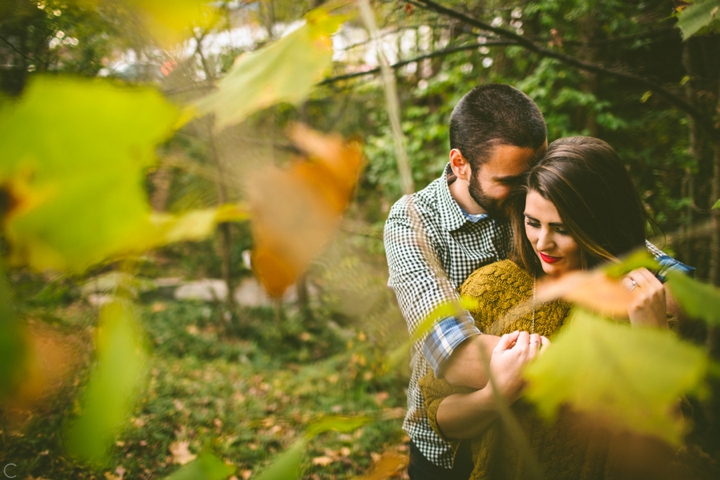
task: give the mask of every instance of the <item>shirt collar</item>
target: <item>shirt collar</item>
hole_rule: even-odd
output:
[[[466,222],[470,221],[456,201],[452,198],[447,181],[447,175],[452,172],[449,162],[445,168],[439,183],[439,204],[441,215],[441,220],[443,227],[449,231],[453,231],[462,227]]]

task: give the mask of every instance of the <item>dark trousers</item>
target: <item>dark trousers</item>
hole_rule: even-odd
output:
[[[410,457],[408,469],[408,475],[411,480],[468,480],[473,468],[472,456],[469,442],[465,441],[461,443],[455,458],[453,469],[449,470],[438,466],[427,460],[412,441],[410,443]]]

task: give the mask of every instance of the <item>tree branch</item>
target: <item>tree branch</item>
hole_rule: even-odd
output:
[[[517,45],[517,42],[507,41],[489,41],[485,43],[474,43],[436,51],[406,60],[400,61],[389,66],[392,68],[397,69],[407,65],[413,63],[426,59],[439,57],[463,51],[476,49],[484,46],[488,47],[499,46],[508,46]],[[317,85],[328,85],[340,81],[380,73],[380,66],[373,69],[359,72],[355,72],[334,77],[329,78],[322,81]]]
[[[646,38],[659,37],[672,34],[679,35],[679,31],[674,27],[667,27],[661,29],[630,35],[616,37],[600,40],[588,42],[583,42],[571,40],[564,40],[565,44],[576,46],[605,46],[628,42],[634,40]]]
[[[29,60],[34,61],[34,59],[26,55],[22,52],[9,41],[3,37],[1,36],[0,35],[0,40],[1,40],[7,44],[10,48],[23,57]]]
[[[718,130],[714,125],[712,119],[704,114],[684,99],[645,77],[583,61],[571,56],[543,47],[528,39],[509,30],[494,26],[438,4],[430,0],[414,0],[414,3],[419,3],[422,7],[440,14],[454,18],[471,26],[492,32],[501,37],[509,39],[526,49],[548,58],[553,58],[578,69],[594,73],[616,77],[646,88],[656,93],[671,104],[687,113],[706,131],[713,136],[718,134]]]

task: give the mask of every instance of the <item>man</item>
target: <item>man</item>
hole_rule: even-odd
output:
[[[508,85],[490,84],[474,88],[461,99],[452,111],[450,122],[450,161],[442,176],[417,193],[401,198],[392,208],[385,226],[385,244],[390,276],[388,284],[394,289],[411,334],[435,307],[457,296],[456,290],[470,273],[481,266],[506,258],[511,239],[509,225],[502,212],[502,204],[523,175],[547,149],[547,135],[545,121],[537,106],[527,95]],[[460,451],[454,463],[452,447],[433,432],[425,415],[422,396],[417,384],[430,368],[453,384],[481,388],[487,383],[487,377],[481,368],[480,346],[489,353],[498,341],[498,337],[480,334],[468,312],[441,319],[424,339],[415,344],[412,354],[413,371],[408,391],[408,412],[403,426],[412,439],[409,472],[412,479],[467,478],[472,467],[469,452]],[[427,255],[436,259],[450,284],[444,288]]]

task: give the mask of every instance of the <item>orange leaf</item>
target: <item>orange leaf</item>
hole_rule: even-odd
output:
[[[18,389],[9,400],[10,407],[22,409],[32,408],[34,404],[48,398],[50,394],[60,389],[68,379],[79,362],[77,355],[78,346],[76,341],[70,337],[61,333],[56,329],[42,322],[30,321],[27,326],[26,334],[29,347],[29,355],[25,366],[24,378]]]
[[[250,179],[247,190],[249,206],[253,220],[252,228],[255,245],[252,262],[254,271],[271,296],[278,297],[287,289],[308,266],[334,232],[340,220],[340,216],[350,202],[360,169],[362,157],[359,145],[345,142],[341,137],[334,135],[326,136],[297,124],[291,130],[291,136],[298,146],[309,155],[309,159],[295,161],[289,168],[282,170],[275,167],[265,168]]]
[[[621,279],[611,279],[601,270],[594,271],[577,271],[566,274],[556,279],[547,279],[539,281],[537,285],[537,301],[545,302],[560,298],[603,314],[615,316],[626,316],[632,297],[627,288],[621,283]]]

